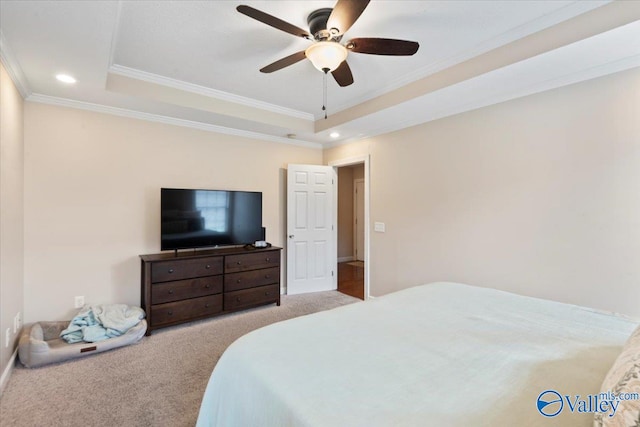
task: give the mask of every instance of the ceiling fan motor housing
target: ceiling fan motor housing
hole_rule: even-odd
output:
[[[316,40],[327,40],[332,39],[333,35],[329,29],[327,29],[327,22],[330,15],[333,9],[331,8],[324,8],[313,11],[309,14],[307,20],[310,29],[310,33],[313,35]]]

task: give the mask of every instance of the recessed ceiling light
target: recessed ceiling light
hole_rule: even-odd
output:
[[[337,138],[341,135],[337,132],[333,132],[328,135],[332,138]]]
[[[71,84],[76,82],[76,79],[73,77],[69,75],[63,74],[58,74],[57,76],[56,74],[56,79],[62,82],[66,83]]]

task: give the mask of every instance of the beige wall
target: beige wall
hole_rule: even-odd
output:
[[[366,154],[371,157],[371,293],[376,296],[426,282],[442,280],[463,282],[640,316],[640,262],[640,98],[640,68],[485,108],[325,151],[324,162]],[[386,233],[373,232],[374,221],[386,222]]]
[[[160,248],[160,187],[254,190],[263,192],[263,218],[268,240],[279,247],[283,244],[285,229],[285,170],[287,163],[322,164],[322,150],[254,140],[150,122],[66,108],[27,102],[25,106],[25,283],[26,321],[68,319],[74,314],[73,301],[76,295],[85,296],[86,303],[116,303],[140,304],[140,254],[158,252]]]
[[[317,163],[371,154],[371,221],[386,222],[386,233],[371,232],[371,291],[374,296],[434,280],[453,280],[638,315],[640,268],[636,260],[640,249],[640,123],[640,70],[637,69],[516,100],[325,151],[271,143],[36,103],[25,103],[24,194],[19,184],[2,193],[2,201],[24,197],[24,297],[25,321],[70,318],[74,295],[84,295],[88,303],[114,302],[139,303],[139,254],[159,251],[159,188],[165,186],[256,190],[264,192],[264,223],[269,241],[282,246],[285,229],[285,171],[286,163]],[[2,172],[11,171],[20,183],[21,163],[14,159],[6,169],[6,111],[21,111],[22,104],[13,85],[9,85],[15,107],[5,108],[7,79],[3,70],[2,113]],[[4,285],[10,270],[2,269],[2,328],[15,314],[5,312],[6,293],[12,294],[11,309],[22,306],[22,290]],[[21,142],[19,120],[13,116],[13,141]],[[21,251],[13,244],[10,254],[21,261]],[[18,222],[22,221],[19,204],[12,204]],[[13,274],[22,275],[19,261]],[[9,259],[3,250],[2,263]]]
[[[19,331],[13,332],[13,320],[16,315],[23,312],[23,294],[24,284],[23,261],[23,233],[24,225],[23,198],[24,194],[23,177],[23,160],[24,156],[23,133],[23,101],[20,94],[17,90],[3,65],[0,63],[0,333],[0,375],[5,371],[15,348]],[[5,347],[5,331],[10,328],[10,345]]]
[[[353,169],[353,180],[362,179],[364,179],[364,164],[358,164],[350,167]]]

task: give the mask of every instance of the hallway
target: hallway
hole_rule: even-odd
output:
[[[364,300],[364,263],[360,261],[354,262],[346,262],[338,263],[338,291],[345,294]]]

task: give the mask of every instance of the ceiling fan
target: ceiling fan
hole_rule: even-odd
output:
[[[384,38],[355,38],[350,40],[344,45],[340,43],[343,36],[360,16],[368,5],[370,0],[338,0],[333,9],[329,8],[318,9],[309,14],[307,20],[310,32],[305,30],[266,13],[246,5],[237,6],[237,11],[258,21],[290,34],[313,41],[312,45],[305,50],[289,55],[264,67],[260,71],[264,73],[270,73],[281,69],[308,58],[316,68],[326,74],[330,71],[338,84],[343,87],[350,85],[354,82],[351,70],[346,61],[349,52],[377,55],[410,56],[416,53],[419,47],[418,42]]]

